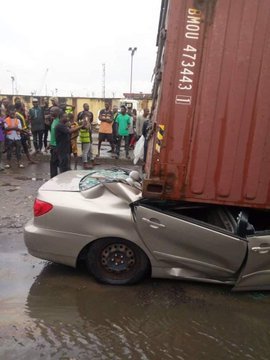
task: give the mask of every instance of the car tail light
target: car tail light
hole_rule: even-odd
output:
[[[43,215],[53,209],[53,205],[49,203],[42,201],[38,199],[35,199],[34,205],[33,208],[34,212],[34,216],[37,217]]]

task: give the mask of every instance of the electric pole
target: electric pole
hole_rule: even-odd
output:
[[[102,95],[103,99],[105,99],[106,91],[105,83],[106,69],[106,65],[104,62],[102,65]]]

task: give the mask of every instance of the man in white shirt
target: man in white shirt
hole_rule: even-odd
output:
[[[136,122],[136,134],[138,139],[142,134],[142,131],[143,125],[146,120],[148,120],[149,116],[149,109],[147,108],[145,108],[143,114],[138,116]]]

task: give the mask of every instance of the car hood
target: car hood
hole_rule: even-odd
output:
[[[78,192],[80,191],[79,186],[80,181],[83,177],[87,175],[87,171],[83,170],[74,171],[72,170],[73,171],[68,171],[61,174],[51,179],[45,183],[41,186],[40,190],[45,191],[63,191],[74,192]]]

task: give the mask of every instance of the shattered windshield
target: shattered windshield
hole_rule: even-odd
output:
[[[88,173],[80,182],[79,187],[81,191],[87,190],[101,183],[106,182],[112,182],[121,180],[125,180],[129,177],[129,173],[126,170],[117,168],[112,168],[114,169],[107,169],[93,170]]]

